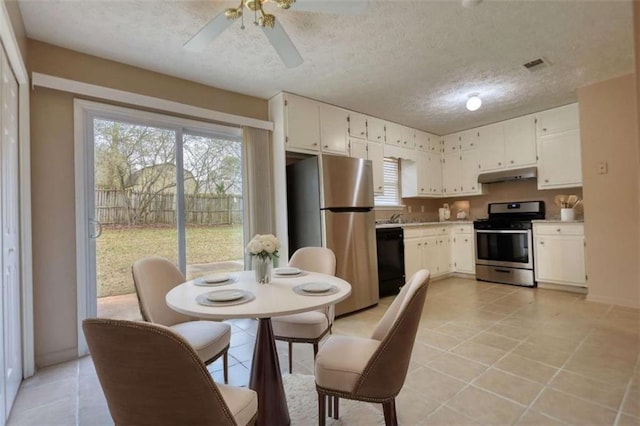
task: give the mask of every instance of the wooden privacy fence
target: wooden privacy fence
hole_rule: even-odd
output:
[[[176,207],[176,194],[170,193],[147,193],[128,190],[106,189],[97,189],[95,193],[96,219],[105,225],[136,225],[159,224],[173,224],[177,222]],[[243,202],[242,197],[238,195],[185,194],[185,220],[187,225],[208,225],[241,224],[242,220]]]

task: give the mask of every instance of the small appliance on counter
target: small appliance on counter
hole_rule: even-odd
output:
[[[451,212],[450,211],[448,203],[444,203],[442,207],[438,209],[439,221],[445,221],[450,219]]]
[[[493,203],[488,204],[488,219],[474,221],[474,225],[476,241],[476,276],[478,280],[535,287],[532,235],[532,220],[545,218],[545,205],[543,201],[525,202]]]

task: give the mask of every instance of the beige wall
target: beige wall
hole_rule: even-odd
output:
[[[74,358],[77,352],[76,310],[75,231],[73,108],[74,95],[49,89],[37,88],[31,92],[31,146],[32,168],[34,308],[36,365],[42,366]],[[261,119],[267,119],[267,101],[190,82],[30,40],[28,46],[29,61],[27,65],[30,72],[39,72],[184,103],[223,112]]]
[[[487,217],[487,204],[494,202],[525,201],[544,201],[548,218],[558,217],[560,213],[559,209],[554,203],[554,197],[559,194],[575,194],[582,198],[582,188],[572,188],[538,191],[536,179],[517,182],[506,182],[483,185],[486,193],[480,196],[439,199],[425,199],[411,198],[403,199],[403,203],[407,206],[403,212],[405,218],[413,220],[438,220],[438,208],[442,207],[443,203],[448,203],[452,211],[452,219],[455,219],[455,214],[459,205],[469,210],[471,219]],[[389,211],[379,211],[376,216],[380,219],[385,218],[395,212]],[[407,212],[410,205],[412,213]],[[423,205],[425,211],[421,212]]]
[[[588,300],[640,307],[640,278],[638,260],[640,229],[638,146],[638,113],[636,99],[635,76],[631,74],[578,89],[581,128],[584,195],[587,205],[585,219],[586,255],[589,291]],[[597,174],[597,164],[605,160],[608,165],[608,174]]]

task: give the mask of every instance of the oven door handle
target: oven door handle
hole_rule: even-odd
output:
[[[480,230],[476,229],[475,232],[478,233],[495,233],[514,234],[526,234],[530,232],[530,230]]]

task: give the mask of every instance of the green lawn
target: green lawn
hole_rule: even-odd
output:
[[[144,228],[105,228],[102,235],[96,240],[98,293],[98,297],[132,293],[134,289],[131,274],[131,266],[135,260],[147,256],[156,255],[168,258],[173,262],[177,262],[177,229],[158,227],[146,227]],[[243,259],[242,225],[221,225],[209,227],[187,227],[187,264],[210,263]]]

